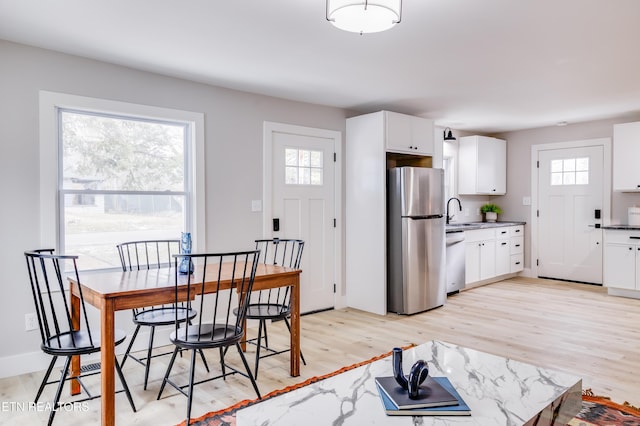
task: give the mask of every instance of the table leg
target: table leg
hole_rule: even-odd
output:
[[[74,330],[80,330],[80,299],[74,295],[72,290],[70,286],[69,290],[70,294],[71,308],[72,325]],[[72,359],[71,366],[70,377],[78,377],[80,374],[80,369],[81,363],[80,356],[74,356]],[[78,380],[70,380],[70,391],[71,395],[76,395],[81,393],[81,388],[80,384]]]
[[[115,329],[114,307],[111,299],[102,300],[100,312],[101,320],[101,403],[102,401],[101,423],[103,426],[108,425],[112,426],[115,425],[115,344]]]
[[[295,282],[292,288],[291,299],[292,308],[291,317],[291,322],[290,345],[291,349],[290,356],[291,354],[290,365],[290,375],[296,377],[300,375],[300,273],[295,277]]]

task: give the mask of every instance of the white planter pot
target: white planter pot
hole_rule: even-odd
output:
[[[486,212],[485,215],[486,222],[496,222],[497,220],[497,213],[495,212]]]

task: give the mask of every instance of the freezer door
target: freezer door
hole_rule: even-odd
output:
[[[403,244],[402,253],[403,285],[402,283],[403,313],[410,314],[427,310],[443,305],[446,299],[446,280],[445,237],[444,218],[425,219],[403,218],[402,223]]]
[[[401,216],[408,217],[441,215],[444,214],[444,183],[443,179],[444,173],[442,169],[411,167],[397,167],[389,170],[389,198],[390,208],[399,210]]]

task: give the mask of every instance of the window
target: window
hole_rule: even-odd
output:
[[[297,149],[295,148],[285,148],[285,183],[289,185],[323,185],[323,151]]]
[[[179,238],[182,231],[192,232],[195,246],[198,232],[203,232],[203,216],[200,212],[204,204],[202,169],[195,153],[202,150],[202,137],[197,136],[202,127],[202,116],[198,114],[43,92],[41,96],[41,177],[41,191],[43,223],[43,246],[52,246],[51,240],[55,238],[55,246],[59,251],[80,256],[79,268],[83,270],[118,268],[120,264],[115,245],[125,241],[171,238]],[[46,180],[48,175],[54,181],[53,186]],[[57,153],[48,157],[46,152]]]
[[[589,157],[583,158],[575,158],[552,160],[551,163],[551,186],[568,185],[587,185],[589,182]]]

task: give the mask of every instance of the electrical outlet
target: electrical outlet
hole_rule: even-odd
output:
[[[38,327],[37,318],[36,313],[28,313],[30,314],[25,314],[25,331],[29,331],[36,330]]]

